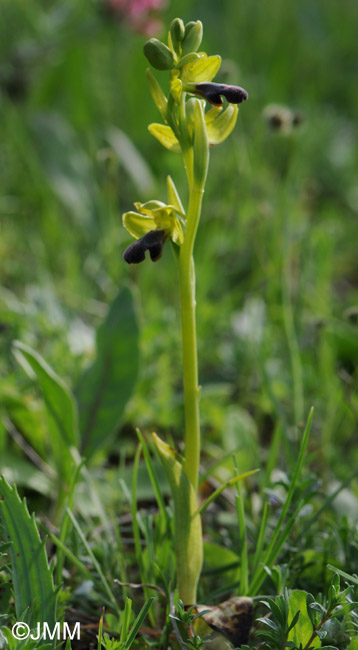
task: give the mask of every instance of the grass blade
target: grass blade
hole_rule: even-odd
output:
[[[119,613],[120,611],[116,599],[102,570],[101,567],[93,553],[80,526],[72,512],[67,508],[66,510],[80,539],[86,550],[97,572],[102,583],[104,589],[107,594],[112,605],[116,612]]]
[[[143,450],[144,457],[147,469],[153,488],[158,505],[164,521],[166,521],[169,525],[169,518],[162,495],[158,480],[155,472],[148,448],[148,446],[140,430],[137,428],[137,434],[142,446]]]
[[[263,547],[265,536],[268,518],[270,507],[268,502],[265,502],[263,510],[262,516],[258,538],[257,540],[255,556],[254,555],[253,569],[254,573],[259,565]]]
[[[276,551],[277,547],[281,548],[284,542],[282,538],[281,529],[291,503],[296,486],[302,467],[309,436],[314,409],[311,408],[300,446],[299,454],[294,473],[287,496],[275,528],[273,535],[262,560],[254,573],[249,590],[249,595],[254,595],[261,584],[263,579],[263,570],[262,565],[270,567],[273,558],[276,558],[278,554]],[[284,529],[286,536],[291,529],[293,524],[291,516]],[[297,513],[301,506],[295,512]]]
[[[240,535],[240,548],[241,552],[240,575],[240,593],[245,596],[248,592],[248,559],[247,536],[245,514],[242,490],[240,483],[237,483],[236,505]],[[234,464],[236,475],[236,479],[239,475],[239,471],[234,457]]]
[[[82,468],[85,461],[83,459],[76,469],[70,489],[68,499],[67,506],[71,511],[73,507],[75,491],[76,487]],[[56,569],[56,582],[59,586],[62,580],[62,575],[64,560],[64,554],[62,548],[58,548],[57,554]],[[69,517],[67,512],[65,512],[63,517],[60,531],[59,536],[60,541],[64,544],[66,540],[68,532],[69,526]]]
[[[131,647],[141,626],[151,607],[155,597],[150,597],[146,603],[143,606],[134,622],[125,645],[125,650],[129,650]]]
[[[255,469],[239,475],[232,478],[228,480],[213,492],[199,509],[200,515],[202,515],[211,503],[226,489],[234,485],[239,481],[260,471],[259,469]]]

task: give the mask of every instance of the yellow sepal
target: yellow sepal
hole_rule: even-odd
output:
[[[148,127],[149,132],[167,149],[171,151],[177,152],[181,151],[179,142],[172,130],[169,126],[164,125],[156,123],[151,123]]]
[[[210,57],[205,56],[197,60],[183,66],[181,74],[181,79],[183,84],[192,83],[210,82],[216,76],[221,64],[221,57],[218,55],[208,56]]]

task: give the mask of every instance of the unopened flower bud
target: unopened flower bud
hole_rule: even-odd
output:
[[[185,27],[185,33],[182,44],[182,56],[183,56],[191,52],[196,52],[200,45],[202,40],[203,34],[203,26],[201,21],[190,21]]]
[[[175,18],[172,22],[170,26],[170,34],[173,46],[176,52],[179,54],[179,50],[180,46],[185,34],[185,29],[183,21],[179,18]]]
[[[173,54],[172,53],[168,46],[167,46],[156,38],[151,38],[145,43],[144,48],[144,53],[147,58],[149,62],[155,69],[160,70],[169,70],[174,64]]]

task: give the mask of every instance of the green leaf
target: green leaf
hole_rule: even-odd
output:
[[[233,583],[239,580],[240,576],[240,559],[238,555],[231,550],[223,546],[213,542],[204,542],[204,566],[205,574],[216,574],[221,580],[223,576],[226,583]]]
[[[145,604],[144,604],[134,622],[130,631],[127,639],[124,646],[125,650],[129,650],[133,644],[140,628],[148,613],[154,600],[151,596]]]
[[[168,445],[153,433],[153,438],[166,472],[171,489],[174,503],[175,535],[175,552],[177,560],[177,571],[179,596],[186,606],[195,604],[197,584],[200,576],[203,558],[203,550],[201,521],[195,492],[183,468],[180,456]]]
[[[11,449],[4,452],[1,456],[1,473],[9,483],[14,483],[19,487],[25,487],[28,489],[36,491],[44,496],[50,497],[53,493],[53,482],[51,479],[56,479],[56,472],[52,470],[53,476],[46,475],[44,470],[48,466],[43,467],[41,470],[34,466],[34,464]]]
[[[109,441],[114,435],[120,423],[126,405],[132,394],[137,379],[139,363],[139,331],[134,301],[131,291],[127,288],[122,288],[111,304],[106,319],[97,330],[96,341],[96,356],[94,362],[84,373],[76,391],[79,407],[80,429],[82,440],[82,448],[87,458],[91,457],[93,453]]]
[[[179,153],[181,151],[179,142],[171,128],[171,127],[164,125],[156,123],[151,123],[148,127],[149,132],[167,149],[171,151]]]
[[[10,556],[17,621],[26,621],[31,627],[37,623],[47,622],[51,630],[54,625],[56,618],[56,593],[54,589],[52,576],[49,569],[44,544],[41,540],[34,519],[30,516],[25,501],[21,501],[16,489],[9,486],[5,479],[0,477],[0,520],[3,526],[5,539],[11,542],[8,552]]]
[[[354,574],[354,576],[347,573],[338,568],[331,565],[332,564],[327,564],[327,568],[330,570],[335,572],[346,580],[353,583],[354,584],[358,585],[358,579]]]
[[[290,593],[289,604],[289,622],[290,624],[300,610],[300,615],[295,625],[289,633],[288,640],[294,643],[298,647],[302,646],[303,649],[311,638],[313,631],[313,626],[307,610],[307,592],[299,590],[294,590]],[[321,641],[317,636],[310,642],[310,648],[317,648],[321,647]]]
[[[67,481],[71,476],[72,468],[72,458],[69,447],[78,445],[78,425],[76,404],[72,394],[65,384],[37,352],[19,341],[15,341],[14,346],[15,356],[27,371],[30,367],[35,374],[42,392],[49,419],[50,437],[56,464],[59,471]]]

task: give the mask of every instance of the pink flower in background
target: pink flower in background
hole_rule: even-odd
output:
[[[118,17],[126,20],[132,28],[146,35],[151,36],[158,33],[162,27],[162,22],[160,18],[157,14],[167,6],[167,0],[106,0],[107,5]]]

